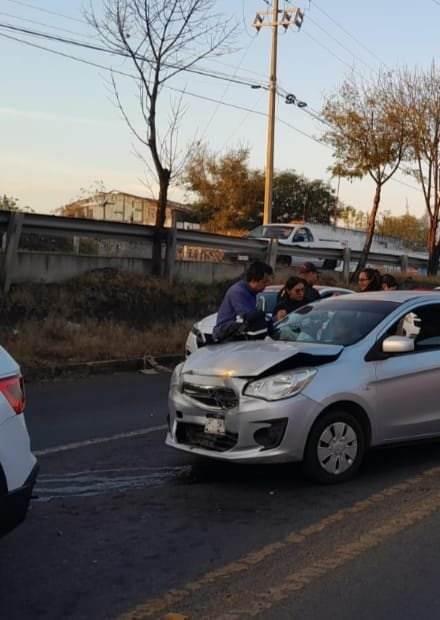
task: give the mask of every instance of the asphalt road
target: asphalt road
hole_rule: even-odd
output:
[[[299,466],[254,467],[202,464],[163,446],[168,375],[138,373],[29,385],[27,420],[34,448],[39,454],[41,472],[32,509],[26,522],[0,543],[0,618],[19,619],[163,618],[172,612],[193,618],[340,618],[436,618],[440,616],[439,567],[440,563],[440,445],[434,444],[376,452],[369,456],[360,476],[350,483],[332,487],[315,486],[303,480]]]

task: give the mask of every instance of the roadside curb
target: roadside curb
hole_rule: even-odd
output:
[[[45,381],[71,377],[81,377],[98,374],[109,374],[119,372],[132,372],[146,370],[152,370],[163,373],[171,373],[174,367],[183,359],[183,355],[175,354],[169,354],[157,357],[146,355],[140,358],[123,359],[92,361],[79,363],[57,364],[45,367],[43,366],[37,367],[22,365],[22,370],[27,382]]]

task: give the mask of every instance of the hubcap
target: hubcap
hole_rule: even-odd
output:
[[[324,470],[333,475],[338,475],[343,473],[349,469],[353,464],[356,458],[358,451],[358,442],[356,433],[350,425],[344,422],[336,422],[326,427],[319,438],[317,450],[317,455],[320,465]]]

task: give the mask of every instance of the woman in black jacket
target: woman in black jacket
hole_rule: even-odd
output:
[[[273,312],[273,316],[276,321],[280,320],[288,314],[305,305],[304,295],[305,291],[306,283],[303,279],[292,275],[286,282],[285,285],[278,295],[278,302]]]

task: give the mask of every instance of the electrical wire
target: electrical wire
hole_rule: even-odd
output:
[[[388,65],[378,55],[364,44],[347,29],[317,4],[315,0],[313,0],[312,6],[316,8],[332,22],[343,32],[355,42],[362,48],[383,65],[386,67]]]
[[[202,135],[200,139],[203,140],[212,124],[214,120],[217,113],[221,106],[221,102],[223,102],[225,98],[231,87],[229,82],[225,87],[220,98],[221,99],[215,108],[204,129]],[[255,37],[252,37],[241,58],[239,62],[233,75],[234,78],[237,75],[249,52],[255,40]]]
[[[61,17],[65,19],[79,23],[86,24],[87,22],[83,20],[69,16],[65,14],[57,12],[51,10],[36,6],[28,2],[24,2],[23,0],[6,0],[9,2],[21,6],[55,16]]]
[[[312,35],[305,29],[301,33],[309,38],[335,58],[340,62],[350,69],[350,71],[356,73],[361,77],[364,76],[357,70],[356,70],[354,66],[349,64],[348,62],[343,59],[338,55],[330,48]]]
[[[8,13],[4,12],[0,12],[0,15],[3,16],[24,22],[30,23],[36,25],[41,26],[55,30],[58,32],[66,32],[66,33],[81,37],[86,36],[85,33],[81,33],[74,31],[58,26],[53,26],[49,24],[37,21],[29,18],[25,18],[21,16]]]
[[[128,73],[97,63],[78,57],[12,36],[0,32],[0,37],[9,40],[34,48],[54,54],[68,59],[126,77],[139,81],[138,77]],[[233,109],[247,112],[246,116],[250,114],[256,115],[267,118],[267,113],[244,106],[227,102],[211,97],[189,91],[168,86],[163,86],[168,90],[176,92],[205,101],[218,104]],[[333,149],[323,141],[315,137],[300,129],[291,123],[277,116],[278,122],[299,134],[328,149],[328,151]],[[415,191],[422,192],[422,190],[401,180],[392,177],[390,180]],[[313,114],[314,118],[328,124],[325,120]],[[307,109],[301,108],[302,112]]]
[[[0,28],[52,41],[75,46],[93,51],[103,52],[114,56],[117,55],[126,58],[131,58],[130,53],[122,51],[110,50],[104,47],[97,45],[57,36],[29,29],[16,26],[10,24],[0,23]],[[259,82],[247,80],[240,77],[233,77],[226,74],[210,72],[202,69],[197,69],[176,64],[167,63],[163,63],[163,66],[170,69],[175,69],[202,76],[250,87],[267,88],[267,83],[263,84]],[[148,58],[140,54],[136,54],[137,59],[148,63],[151,62]]]
[[[370,64],[365,61],[359,56],[344,44],[336,37],[323,27],[307,13],[307,23],[311,22],[313,24],[320,30],[323,32],[331,39],[354,58],[355,58],[366,67],[371,71],[376,70]]]
[[[58,12],[40,7],[24,1],[22,0],[5,0],[16,5],[31,9],[37,11],[54,16],[60,17],[67,20],[74,22],[83,24],[83,25],[88,23],[84,20],[77,18]]]
[[[235,135],[237,131],[243,127],[254,111],[250,109],[243,116],[237,124],[224,141],[220,149],[221,153],[225,148],[227,146]],[[255,104],[255,108],[257,108],[261,101],[265,93],[260,93],[260,95],[257,99]]]

